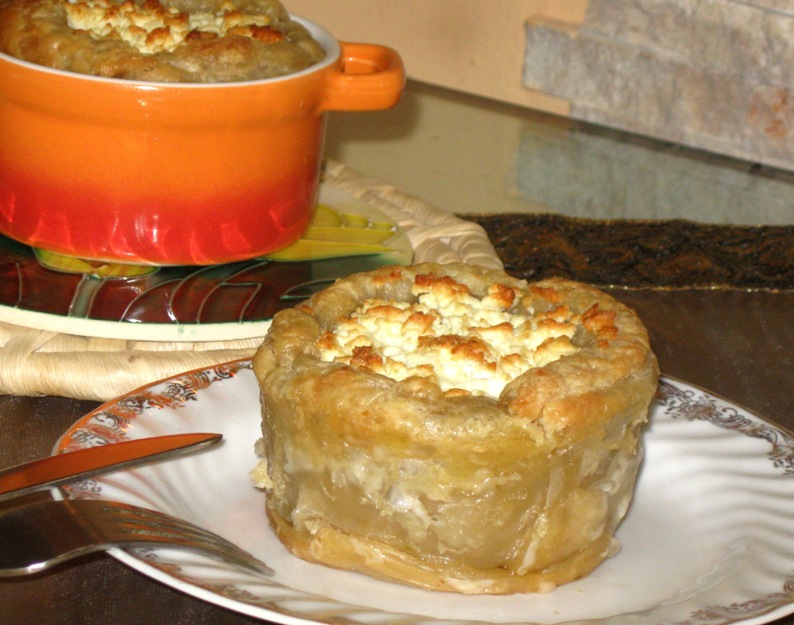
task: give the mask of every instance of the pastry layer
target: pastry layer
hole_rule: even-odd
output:
[[[465,593],[540,592],[586,575],[618,549],[613,535],[630,502],[641,455],[641,431],[659,374],[645,329],[632,311],[593,287],[558,279],[527,284],[501,273],[467,265],[424,265],[383,269],[343,279],[298,307],[278,313],[253,365],[262,387],[264,460],[256,475],[267,491],[268,514],[281,540],[299,557],[421,587]],[[470,375],[483,361],[492,363],[497,382],[468,384],[483,372]],[[413,357],[426,346],[432,355],[419,363]],[[454,366],[455,348],[466,344]]]

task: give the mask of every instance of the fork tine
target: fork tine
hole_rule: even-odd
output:
[[[187,521],[152,510],[104,500],[41,501],[0,513],[0,577],[37,572],[69,559],[92,552],[117,547],[160,547],[192,550],[256,572],[273,575],[272,569],[233,543],[209,531],[191,524]]]
[[[169,515],[151,509],[113,502],[109,502],[113,505],[98,505],[97,508],[104,512],[109,513],[108,521],[122,524],[126,531],[168,535],[177,534],[181,536],[191,536],[199,540],[203,539],[215,541],[236,549],[239,547],[226,539],[212,532],[181,518]]]
[[[105,515],[108,522],[115,524],[122,537],[117,537],[117,541],[123,540],[126,545],[136,544],[146,546],[156,545],[169,546],[200,551],[228,560],[234,560],[237,564],[256,571],[272,575],[273,571],[251,554],[224,538],[210,531],[195,525],[186,520],[149,509],[122,503],[99,500],[69,500],[70,507],[87,508]]]

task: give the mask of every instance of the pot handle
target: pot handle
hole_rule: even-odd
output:
[[[404,66],[401,57],[392,49],[381,45],[371,44],[340,42],[341,52],[339,63],[336,68],[329,76],[324,100],[321,109],[329,111],[346,111],[386,109],[396,104],[400,98],[406,82]]]

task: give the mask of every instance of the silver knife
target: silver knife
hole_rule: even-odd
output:
[[[159,460],[176,455],[188,453],[211,446],[221,440],[222,435],[217,433],[190,433],[144,438],[97,446],[51,456],[5,469],[0,471],[0,502],[5,500],[68,482],[87,478],[103,473]]]

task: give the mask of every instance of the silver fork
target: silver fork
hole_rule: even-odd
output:
[[[269,575],[273,574],[272,569],[228,540],[184,520],[152,510],[122,503],[102,500],[65,500],[38,502],[0,512],[0,577],[18,576],[38,572],[81,555],[118,547],[132,548],[159,547],[191,550],[245,569]]]

